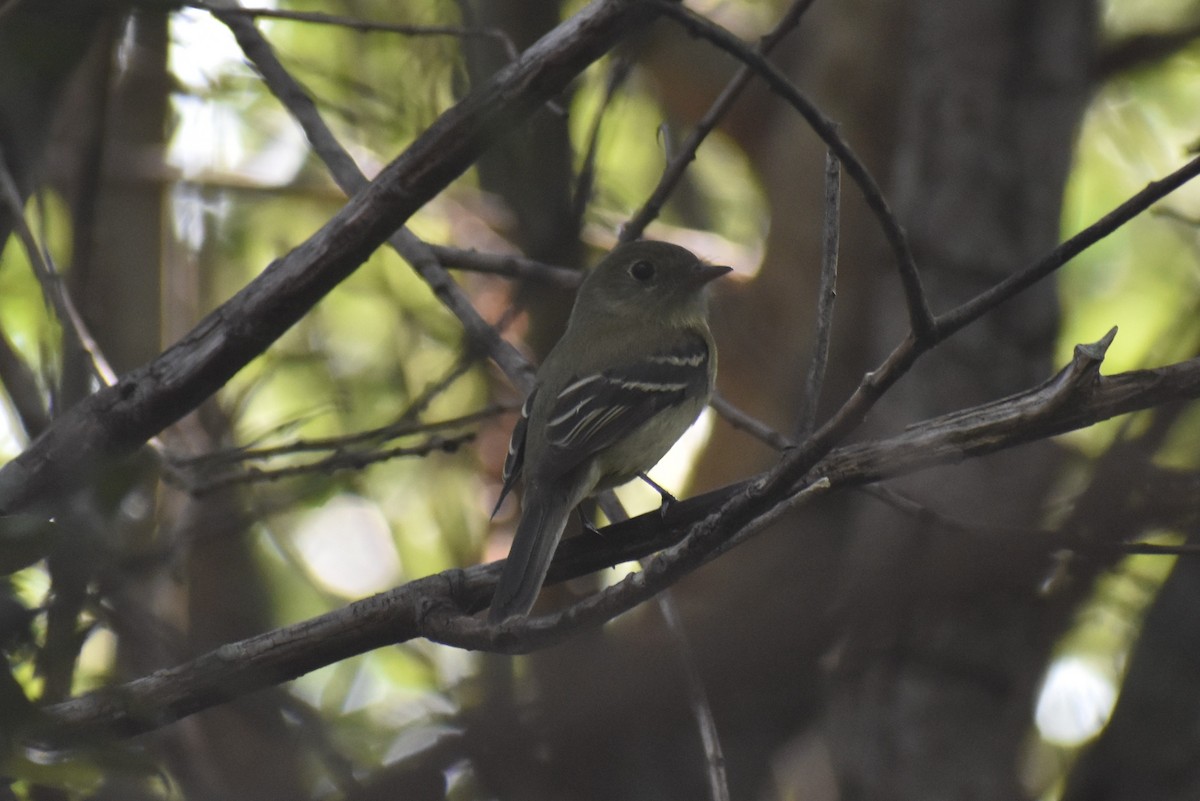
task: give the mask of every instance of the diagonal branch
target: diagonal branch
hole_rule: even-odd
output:
[[[494,40],[502,47],[509,58],[514,59],[519,56],[516,46],[505,32],[496,28],[446,25],[425,25],[366,21],[358,17],[337,15],[320,12],[311,12],[266,8],[226,7],[219,4],[190,0],[185,5],[220,15],[234,14],[251,19],[263,18],[284,20],[340,27],[361,32],[380,32],[419,37],[446,36],[460,38],[484,38]]]
[[[279,259],[159,357],[122,377],[116,385],[98,391],[62,415],[23,453],[0,469],[0,512],[52,510],[99,461],[129,454],[159,431],[191,411],[276,340],[354,270],[408,218],[471,165],[493,143],[512,130],[654,11],[640,0],[596,0],[531,46],[523,55],[443,115],[314,235]]]
[[[815,427],[817,408],[820,400],[831,341],[834,307],[837,285],[837,269],[840,244],[840,165],[831,152],[827,152],[825,170],[825,205],[822,235],[822,258],[816,312],[816,329],[813,341],[813,353],[805,381],[805,389],[797,425],[793,438],[799,441],[810,435]]]
[[[1095,243],[1106,237],[1163,198],[1200,175],[1200,155],[1163,178],[1152,182],[1091,225],[1065,241],[1037,262],[1007,278],[953,310],[938,316],[935,322],[934,336],[939,342],[1054,272]]]
[[[38,281],[46,304],[53,310],[59,322],[89,359],[89,365],[94,376],[104,384],[113,384],[117,377],[87,327],[81,314],[67,291],[61,275],[47,253],[43,251],[25,217],[16,181],[7,168],[3,152],[0,150],[0,210],[5,211],[11,216],[17,235],[25,251],[35,277]]]

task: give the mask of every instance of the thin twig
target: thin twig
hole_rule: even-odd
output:
[[[885,484],[881,483],[864,485],[859,490],[922,524],[923,529],[940,529],[969,536],[1013,537],[1028,538],[1033,536],[1046,538],[1046,542],[1054,542],[1059,535],[1054,530],[1031,527],[1013,527],[974,522],[968,523],[943,514]]]
[[[39,386],[36,375],[10,341],[4,331],[0,329],[0,382],[6,390],[13,407],[29,440],[35,438],[49,423],[49,417],[45,395]]]
[[[1187,543],[1174,545],[1139,542],[1131,542],[1129,543],[1101,543],[1091,544],[1091,548],[1101,551],[1106,550],[1128,555],[1177,556],[1191,556],[1200,555],[1200,544],[1193,544]]]
[[[267,18],[335,26],[365,32],[377,32],[392,33],[409,36],[449,36],[459,38],[487,38],[497,41],[503,48],[510,61],[518,57],[519,52],[512,40],[504,31],[496,28],[444,25],[426,25],[367,21],[356,17],[323,13],[263,8],[233,7],[196,0],[188,0],[185,5],[214,14],[235,14],[253,18]]]
[[[689,707],[697,724],[704,750],[711,801],[729,801],[728,782],[725,767],[725,761],[710,702],[671,589],[667,588],[655,598],[667,635],[679,658]],[[628,521],[628,515],[611,489],[597,498],[599,505],[612,524]],[[661,494],[664,490],[643,473],[639,476]],[[649,565],[646,559],[642,559],[638,562],[644,570]]]
[[[1153,208],[1149,212],[1152,216],[1159,217],[1179,223],[1194,228],[1200,228],[1200,218],[1186,214],[1178,209],[1164,206],[1160,208]]]
[[[657,186],[643,205],[621,229],[619,238],[623,242],[633,241],[641,237],[649,223],[656,219],[703,142],[730,109],[754,74],[754,70],[744,65],[737,72],[681,145],[678,153],[670,157]],[[802,16],[812,4],[814,0],[796,0],[771,31],[761,39],[756,52],[765,56],[797,26]]]
[[[891,209],[873,176],[838,131],[835,123],[827,117],[782,73],[729,31],[681,5],[660,0],[652,0],[656,9],[675,20],[690,33],[704,38],[755,70],[774,92],[789,102],[804,119],[818,136],[837,156],[846,171],[859,188],[869,207],[875,215],[895,256],[913,333],[918,340],[923,340],[932,333],[933,320],[906,234]]]
[[[26,220],[15,181],[8,169],[2,150],[0,150],[0,201],[13,220],[13,224],[41,288],[47,306],[53,310],[64,328],[69,332],[83,352],[87,354],[94,376],[104,384],[110,386],[116,383],[117,377],[88,328],[62,281],[61,277],[48,253],[41,248]]]
[[[329,474],[344,470],[360,470],[370,465],[403,457],[423,457],[437,452],[454,453],[467,443],[475,439],[475,431],[447,437],[436,435],[419,444],[411,446],[399,446],[370,452],[346,451],[337,452],[314,462],[280,468],[266,469],[253,467],[227,475],[198,483],[188,488],[193,495],[200,496],[232,485],[264,483],[314,473]]]
[[[499,275],[524,280],[534,280],[566,289],[578,288],[584,275],[578,270],[548,264],[517,255],[484,253],[440,245],[430,244],[430,250],[445,268]]]
[[[837,271],[839,251],[840,199],[840,166],[833,152],[827,152],[825,167],[825,195],[822,246],[822,261],[819,281],[813,354],[805,382],[805,391],[794,440],[801,441],[809,436],[814,429],[818,404],[821,396],[830,347],[837,282]]]
[[[870,484],[859,488],[896,510],[912,517],[925,525],[964,535],[994,538],[1036,538],[1046,543],[1048,547],[1060,547],[1072,553],[1108,555],[1112,554],[1168,556],[1200,555],[1200,544],[1166,544],[1142,542],[1107,542],[1093,541],[1057,530],[1034,527],[1010,527],[963,521],[944,514],[883,484]]]
[[[392,424],[343,436],[293,441],[282,445],[260,448],[234,448],[206,453],[191,457],[172,459],[172,465],[183,468],[210,469],[217,466],[247,461],[268,459],[283,456],[326,451],[342,451],[367,443],[377,443],[409,436],[432,433],[471,424],[497,415],[513,408],[509,406],[492,405],[471,413],[450,419],[428,422],[413,421],[405,415]]]
[[[572,204],[573,219],[577,221],[582,219],[588,203],[590,201],[595,180],[595,165],[599,147],[600,134],[603,122],[620,88],[626,81],[631,73],[633,64],[629,58],[622,57],[615,60],[610,70],[604,96],[593,118],[582,163],[576,178],[576,184]]]
[[[684,686],[690,707],[700,733],[707,770],[709,794],[712,801],[729,801],[730,797],[725,759],[710,701],[702,678],[697,667],[694,653],[689,641],[673,597],[669,590],[659,596],[657,605],[678,656],[684,675]]]
[[[380,444],[390,440],[462,427],[510,410],[512,405],[494,404],[474,412],[451,419],[423,423],[417,419],[433,400],[463,375],[473,362],[469,354],[458,360],[445,376],[433,382],[389,425],[340,436],[296,441],[280,445],[260,448],[239,447],[210,452],[189,458],[167,457],[168,476],[196,495],[236,483],[251,483],[295,474],[366,466],[380,460],[372,458],[355,463],[353,458],[373,453],[353,450],[365,444]],[[295,473],[282,473],[256,468],[232,471],[212,477],[223,467],[253,460],[265,460],[278,457],[317,452],[333,452],[326,459],[311,463]],[[207,479],[197,480],[190,477],[197,474],[208,475]],[[397,456],[412,455],[398,452]]]
[[[716,413],[728,422],[736,429],[745,431],[775,450],[783,451],[793,447],[794,443],[786,437],[773,429],[769,426],[736,406],[719,394],[714,392],[710,400],[710,405]]]

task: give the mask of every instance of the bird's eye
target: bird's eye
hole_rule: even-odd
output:
[[[655,267],[648,261],[640,260],[630,265],[629,272],[632,277],[641,282],[646,282],[652,279],[655,273]]]

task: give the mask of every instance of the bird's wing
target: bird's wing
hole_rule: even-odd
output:
[[[520,476],[524,462],[526,433],[528,426],[529,418],[537,391],[536,386],[527,397],[521,408],[520,415],[514,427],[508,448],[502,474],[503,483],[501,492],[492,513],[494,516]]]
[[[615,443],[663,410],[704,393],[708,384],[709,348],[703,336],[696,335],[687,338],[678,345],[651,353],[632,361],[598,372],[574,377],[558,394],[546,418],[545,430],[552,457],[560,470],[572,469],[585,459]]]

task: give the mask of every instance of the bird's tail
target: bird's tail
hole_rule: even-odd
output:
[[[515,615],[525,615],[532,606],[542,585],[573,505],[569,499],[527,490],[522,516],[495,592],[489,614],[489,622],[495,624]]]

